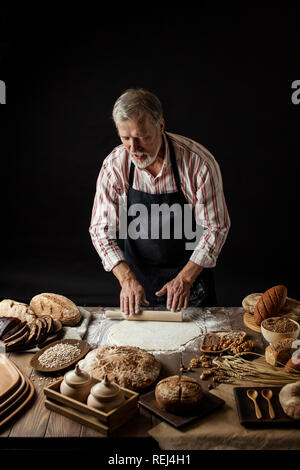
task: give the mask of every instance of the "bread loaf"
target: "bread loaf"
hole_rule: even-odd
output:
[[[161,409],[177,414],[185,413],[191,411],[199,406],[203,396],[203,392],[199,383],[195,380],[186,376],[178,377],[180,376],[170,376],[160,381],[155,388],[155,397],[158,405]]]
[[[299,381],[285,385],[280,391],[279,396],[279,401],[282,407],[284,412],[290,417],[296,419],[300,419],[300,381]]]
[[[242,302],[242,306],[246,312],[252,313],[253,314],[257,303],[259,300],[262,294],[263,293],[252,293],[254,294],[250,294],[243,299]]]
[[[0,317],[15,317],[22,321],[26,321],[30,323],[35,320],[35,315],[34,313],[27,304],[19,302],[9,299],[5,299],[0,302]]]
[[[286,287],[282,285],[278,285],[269,289],[261,295],[255,307],[254,312],[254,319],[257,325],[260,325],[262,321],[266,318],[280,315],[282,309],[285,304],[287,296],[287,291]]]
[[[159,375],[161,367],[160,362],[150,353],[140,348],[131,346],[106,346],[94,349],[88,353],[84,359],[80,361],[80,368],[84,371],[89,373],[95,380],[102,381],[107,374],[109,380],[114,382],[121,386],[135,391],[139,391],[150,386],[155,382]]]
[[[289,360],[292,356],[296,349],[293,345],[295,338],[283,338],[285,339],[280,339],[273,343],[268,346],[265,351],[265,358],[266,362],[273,366],[281,365],[285,365]]]
[[[54,318],[61,321],[62,325],[68,325],[73,326],[79,323],[82,317],[82,315],[80,311],[74,302],[64,296],[58,294],[48,293],[42,293],[32,298],[30,302],[30,307],[36,316],[40,317],[45,315],[49,315]]]

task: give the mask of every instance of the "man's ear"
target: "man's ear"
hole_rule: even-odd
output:
[[[165,122],[164,118],[161,119],[160,128],[161,134],[165,133],[164,132],[165,126]]]

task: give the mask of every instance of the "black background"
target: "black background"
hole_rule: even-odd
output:
[[[248,8],[242,4],[231,11],[202,3],[196,8],[169,8],[148,3],[142,7],[106,8],[71,7],[64,11],[58,7],[15,9],[0,8],[0,79],[7,83],[7,104],[0,107],[1,125],[1,264],[0,297],[29,302],[32,296],[42,292],[62,293],[80,305],[119,305],[119,284],[112,274],[105,272],[88,233],[97,177],[103,160],[119,142],[111,117],[113,102],[126,88],[140,86],[150,89],[159,96],[164,108],[167,130],[195,139],[211,151],[219,163],[223,175],[224,190],[232,225],[215,270],[219,305],[241,305],[242,298],[252,292],[261,292],[276,284],[285,283],[290,297],[300,299],[299,282],[298,216],[299,192],[299,135],[300,107],[291,103],[292,81],[300,79],[299,12],[293,8]]]

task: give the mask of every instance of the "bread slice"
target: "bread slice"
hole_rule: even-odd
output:
[[[5,337],[5,335],[9,334],[13,334],[11,332],[21,323],[20,319],[19,319],[16,317],[1,317],[0,320],[0,339]]]

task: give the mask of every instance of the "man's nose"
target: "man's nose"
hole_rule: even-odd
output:
[[[137,151],[138,144],[137,140],[133,138],[132,140],[131,138],[130,145],[130,149],[133,154],[136,150]]]

